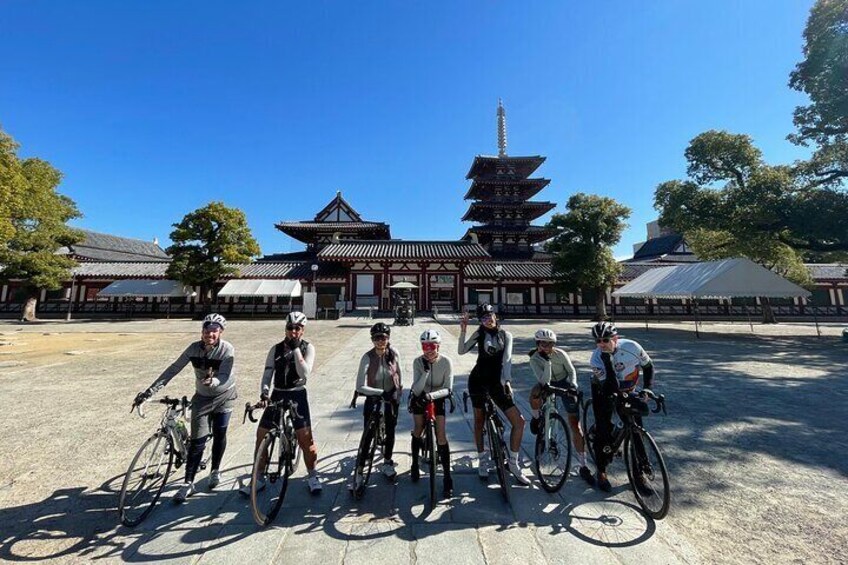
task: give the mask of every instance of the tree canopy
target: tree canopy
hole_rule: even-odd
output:
[[[3,280],[22,279],[28,293],[33,297],[42,289],[53,290],[61,288],[62,283],[70,278],[70,269],[77,264],[69,257],[57,254],[61,247],[77,243],[85,237],[82,233],[67,226],[67,221],[81,216],[74,202],[66,196],[59,194],[57,190],[63,175],[48,162],[37,158],[20,159],[17,154],[18,144],[8,135],[0,130],[0,263],[3,267],[0,276]]]
[[[607,197],[578,193],[571,196],[566,205],[568,212],[564,214],[554,214],[547,226],[559,228],[559,234],[546,244],[546,250],[553,254],[553,275],[561,291],[572,292],[581,289],[590,289],[596,292],[597,315],[599,319],[606,317],[604,298],[606,289],[614,285],[621,269],[614,258],[610,248],[619,242],[623,231],[628,225],[624,222],[630,215],[630,209]]]
[[[206,291],[203,296],[204,303],[215,281],[226,275],[235,273],[236,269],[229,264],[244,262],[260,254],[260,249],[249,228],[245,214],[239,209],[231,208],[220,202],[212,202],[207,205],[186,215],[181,222],[174,224],[175,229],[169,236],[173,243],[167,250],[173,259],[168,268],[167,275],[187,285],[202,286]]]

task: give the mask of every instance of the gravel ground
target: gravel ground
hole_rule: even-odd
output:
[[[29,325],[0,321],[0,424],[5,433],[0,450],[0,560],[7,561],[139,561],[169,559],[180,562],[243,560],[254,554],[266,561],[282,554],[350,563],[395,546],[414,562],[431,561],[445,542],[471,562],[561,562],[570,554],[569,562],[848,563],[848,487],[846,389],[842,385],[848,352],[836,325],[823,325],[821,339],[810,324],[755,325],[753,335],[747,324],[705,324],[697,340],[691,324],[620,324],[623,334],[640,342],[655,359],[659,391],[667,395],[669,415],[647,423],[665,454],[672,476],[672,512],[661,522],[646,521],[635,509],[620,462],[615,464],[616,490],[609,498],[570,482],[559,495],[545,495],[536,486],[513,498],[512,508],[467,502],[486,495],[469,467],[470,436],[464,416],[452,415],[449,426],[458,484],[467,493],[428,518],[408,515],[417,502],[409,485],[396,486],[392,497],[370,497],[373,508],[352,508],[343,488],[349,456],[359,432],[358,416],[342,409],[351,394],[354,369],[367,343],[367,320],[312,321],[306,335],[318,348],[318,365],[309,398],[329,486],[318,503],[293,492],[289,497],[294,511],[278,527],[257,532],[237,495],[203,495],[180,510],[162,502],[143,529],[117,528],[116,493],[130,457],[156,426],[155,409],[146,421],[129,414],[130,401],[199,334],[197,322],[167,321],[42,323]],[[585,389],[591,342],[586,338],[589,322],[507,321],[516,338],[515,380],[523,412],[532,379],[526,359],[535,329],[545,324],[557,331],[574,360]],[[267,349],[281,337],[281,322],[234,321],[224,336],[236,346],[240,402],[254,399]],[[246,474],[250,461],[253,427],[240,421],[232,424],[226,463],[230,477]],[[445,321],[446,353],[454,358],[462,384],[473,357],[454,354],[457,324]],[[399,328],[394,342],[410,362],[421,322],[414,328]],[[191,393],[192,380],[186,371],[165,390],[171,396]],[[402,421],[398,431],[398,451],[407,451],[408,422]],[[599,519],[612,516],[621,522],[616,529]],[[526,432],[525,449],[530,454],[533,436]]]

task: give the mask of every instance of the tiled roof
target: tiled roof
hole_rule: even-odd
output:
[[[275,225],[280,229],[290,229],[313,230],[331,231],[336,230],[375,230],[388,229],[388,225],[381,222],[339,222],[329,221],[323,222],[305,221],[303,222],[282,222]]]
[[[536,226],[532,225],[526,226],[500,226],[492,224],[485,224],[487,225],[473,226],[468,231],[472,231],[480,233],[513,233],[526,232],[529,234],[540,234],[547,233],[556,234],[557,230],[554,228],[549,228],[542,226]]]
[[[274,262],[278,263],[285,262],[297,262],[310,261],[314,262],[316,258],[316,252],[314,251],[305,250],[296,252],[268,254],[256,260],[258,262]]]
[[[72,270],[73,274],[78,277],[95,278],[164,278],[169,263],[165,262],[82,262]]]
[[[496,268],[496,264],[502,266],[502,271],[499,277],[503,280],[522,280],[533,279],[550,280],[552,276],[552,270],[551,263],[545,262],[526,262],[504,262],[498,263],[494,262],[476,263],[471,264],[465,267],[464,274],[467,279],[486,279],[491,280],[499,278]]]
[[[448,259],[465,260],[486,259],[490,256],[479,244],[468,241],[416,241],[390,240],[388,241],[355,241],[341,242],[327,245],[318,254],[319,259],[326,260],[400,259]]]
[[[673,252],[683,241],[682,235],[676,234],[671,234],[647,240],[634,254],[633,260],[636,261],[662,256]]]
[[[75,276],[89,278],[164,278],[168,263],[160,262],[156,263],[104,262],[83,262],[73,270]],[[312,278],[311,263],[299,263],[289,262],[283,263],[261,262],[262,263],[237,264],[233,266],[239,269],[239,273],[224,278],[281,278],[308,279]],[[339,278],[345,276],[346,270],[343,266],[333,263],[320,263],[316,278]]]
[[[491,177],[498,178],[496,172],[498,168],[510,168],[514,170],[513,174],[500,176],[500,178],[527,178],[545,161],[545,157],[539,156],[504,157],[481,155],[477,155],[474,160],[466,176],[467,179],[482,177]]]
[[[73,255],[82,260],[105,261],[124,261],[131,262],[154,261],[171,261],[169,257],[162,248],[152,242],[136,239],[122,237],[82,229],[86,239],[61,251]]]
[[[813,279],[817,281],[834,280],[845,281],[848,277],[848,264],[806,264],[806,266],[810,272]]]
[[[496,186],[507,186],[518,187],[520,194],[526,198],[531,197],[543,189],[551,182],[550,179],[541,178],[521,179],[508,179],[491,178],[487,179],[475,179],[465,195],[463,199],[482,199],[492,196]]]
[[[556,207],[554,203],[542,201],[510,202],[500,202],[487,201],[483,202],[473,202],[465,214],[461,219],[463,221],[486,221],[492,219],[494,211],[499,210],[509,210],[525,212],[528,219],[535,219]]]

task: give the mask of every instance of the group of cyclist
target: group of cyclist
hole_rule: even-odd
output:
[[[227,322],[220,314],[209,314],[203,322],[200,342],[194,342],[147,389],[136,396],[134,406],[146,401],[191,362],[195,372],[195,392],[191,402],[191,437],[186,464],[185,479],[173,499],[182,503],[195,492],[194,482],[208,439],[212,438],[211,472],[208,487],[214,489],[222,480],[220,465],[225,450],[227,429],[237,396],[233,371],[234,347],[221,338]],[[597,477],[588,469],[584,434],[579,423],[577,395],[563,397],[579,465],[579,474],[586,482],[608,492],[612,489],[605,470],[612,456],[608,448],[613,438],[614,393],[634,391],[644,373],[643,391],[649,395],[654,373],[651,358],[637,342],[619,337],[615,325],[601,321],[591,328],[596,347],[591,356],[591,390],[596,426],[594,449]],[[483,444],[484,406],[487,396],[504,414],[511,425],[507,466],[518,482],[526,485],[531,482],[523,473],[519,451],[526,421],[515,404],[511,381],[513,335],[502,327],[492,305],[484,304],[477,307],[478,327],[468,336],[469,315],[466,311],[461,320],[457,354],[463,355],[477,349],[477,359],[468,379],[468,390],[474,409],[474,436],[477,452],[477,470],[481,479],[487,479],[491,462]],[[317,450],[311,428],[307,384],[315,359],[315,347],[303,338],[307,318],[302,312],[292,312],[286,317],[285,338],[269,349],[260,386],[260,406],[266,408],[256,431],[256,452],[277,417],[272,403],[287,399],[296,404],[292,420],[308,472],[307,486],[314,495],[324,488],[316,470]],[[422,450],[425,406],[434,403],[438,459],[443,471],[443,496],[452,497],[453,483],[450,471],[450,448],[445,429],[445,405],[454,385],[452,360],[440,352],[441,337],[438,331],[430,328],[420,335],[421,354],[413,360],[413,380],[409,402],[413,416],[411,480],[418,481],[420,474],[419,454]],[[398,351],[390,344],[391,328],[380,321],[370,328],[372,347],[361,357],[356,376],[356,393],[366,396],[363,414],[366,424],[372,412],[385,404],[391,408],[385,411],[385,441],[380,472],[391,481],[397,477],[393,455],[398,412],[403,386],[403,365]],[[529,396],[532,434],[540,432],[540,410],[549,386],[577,391],[577,374],[566,350],[556,347],[557,335],[547,328],[535,332],[535,347],[530,353],[530,366],[537,381]],[[349,487],[354,490],[363,477],[355,473]],[[249,496],[251,485],[244,485],[240,491]]]

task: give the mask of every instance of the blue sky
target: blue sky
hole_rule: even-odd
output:
[[[172,224],[188,212],[215,199],[243,209],[264,253],[295,251],[303,247],[273,228],[275,222],[310,219],[339,191],[366,219],[391,223],[392,237],[406,239],[456,239],[472,224],[459,221],[469,203],[462,200],[469,183],[464,178],[475,154],[496,154],[496,104],[500,96],[507,110],[509,155],[546,155],[539,173],[553,182],[535,198],[553,201],[561,213],[570,194],[580,191],[612,196],[634,210],[616,256],[630,256],[633,243],[645,239],[645,223],[657,216],[651,205],[656,184],[685,174],[684,150],[690,138],[710,128],[750,134],[770,163],[788,162],[808,154],[784,139],[792,131],[791,110],[806,99],[787,87],[788,74],[801,57],[802,33],[812,0],[749,0],[698,2],[358,2],[88,1],[5,0],[0,8],[0,125],[22,145],[20,155],[46,158],[66,174],[60,190],[76,201],[85,217],[73,224],[95,230],[167,243]]]

